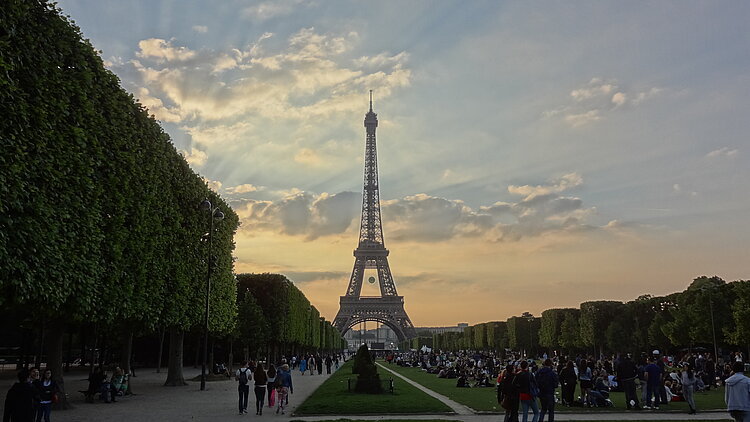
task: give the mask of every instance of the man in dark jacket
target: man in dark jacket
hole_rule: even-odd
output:
[[[504,406],[505,411],[504,422],[518,422],[519,396],[519,390],[514,386],[515,370],[514,365],[508,364],[498,385],[499,390],[498,399],[501,403],[506,402],[508,406]]]
[[[24,369],[18,373],[18,382],[14,384],[8,392],[6,398],[4,408],[3,422],[33,422],[35,414],[34,403],[36,391],[30,383],[28,370]]]
[[[536,379],[539,390],[539,396],[541,407],[539,422],[544,422],[545,413],[549,415],[549,422],[554,422],[555,395],[555,391],[559,384],[559,378],[557,373],[552,368],[552,363],[551,359],[546,359],[543,364],[542,368],[536,372]]]
[[[623,358],[621,359],[616,369],[617,380],[623,387],[627,409],[633,408],[639,410],[640,406],[636,391],[636,387],[635,380],[638,376],[638,370],[635,364],[632,360],[630,354],[628,354]]]

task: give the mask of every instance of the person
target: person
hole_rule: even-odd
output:
[[[266,372],[267,378],[268,406],[273,408],[274,404],[273,400],[274,398],[275,384],[277,372],[275,366],[272,364],[270,364],[267,373]]]
[[[565,368],[561,371],[560,375],[562,386],[562,403],[567,406],[572,406],[577,380],[574,364],[572,360],[568,360]]]
[[[695,390],[695,385],[697,378],[693,370],[693,366],[688,363],[686,364],[682,372],[682,376],[680,380],[682,383],[682,395],[690,408],[689,414],[693,415],[697,413],[697,409],[695,406],[695,400],[694,396]]]
[[[277,406],[276,413],[284,414],[284,407],[288,402],[288,394],[293,392],[293,387],[291,373],[287,364],[284,364],[277,373],[276,383],[277,389]]]
[[[727,405],[727,409],[733,419],[737,422],[746,422],[750,421],[750,379],[744,375],[744,366],[743,362],[733,362],[733,375],[726,379],[725,400]]]
[[[31,384],[30,374],[28,370],[23,369],[17,373],[18,382],[14,383],[7,394],[4,406],[3,418],[3,422],[33,422],[35,411],[35,401],[37,397],[36,391]]]
[[[323,367],[323,359],[319,355],[315,358],[317,365],[316,369],[318,374],[318,375],[322,375]]]
[[[112,387],[114,396],[120,395],[124,395],[127,391],[128,385],[128,378],[125,374],[123,369],[117,367],[113,376],[112,381]]]
[[[552,368],[552,360],[548,358],[544,361],[543,366],[536,374],[536,379],[539,390],[539,396],[541,407],[539,422],[544,422],[545,415],[548,414],[549,422],[554,422],[555,396],[555,391],[559,384],[559,379],[558,375]]]
[[[307,369],[307,361],[305,357],[303,355],[299,363],[300,374],[303,376],[305,373]]]
[[[644,405],[644,409],[651,409],[652,397],[654,400],[653,408],[659,410],[659,400],[658,393],[661,383],[661,370],[656,363],[656,358],[652,356],[649,359],[649,364],[644,369],[644,378],[646,382],[646,399]]]
[[[236,371],[235,377],[238,382],[239,410],[239,414],[247,414],[247,405],[249,393],[249,382],[252,376],[249,367],[249,362],[244,360],[243,366]]]
[[[42,378],[34,381],[33,385],[39,400],[39,404],[36,416],[36,422],[40,422],[43,417],[45,422],[49,422],[50,420],[51,409],[53,402],[53,396],[57,394],[59,390],[57,383],[52,378],[52,370],[46,369],[43,374]]]
[[[616,369],[618,382],[621,384],[624,392],[627,409],[632,409],[639,410],[640,406],[636,391],[636,387],[635,380],[638,375],[637,367],[631,358],[631,354],[626,354],[620,361]]]
[[[325,360],[326,372],[327,374],[331,374],[331,367],[333,362],[330,355],[331,354],[327,355],[326,356]]]
[[[515,369],[512,364],[508,364],[503,372],[498,384],[498,398],[501,403],[506,403],[504,407],[505,411],[504,422],[518,422],[519,396],[518,390],[515,386],[513,382],[515,375]]]
[[[533,374],[529,371],[528,366],[529,364],[527,360],[523,360],[520,365],[520,372],[516,374],[513,382],[519,394],[519,400],[521,405],[521,409],[523,413],[522,420],[524,422],[528,422],[528,413],[530,407],[533,412],[533,417],[532,422],[538,422],[539,416],[539,411],[535,396],[538,394],[538,387]]]
[[[308,370],[310,371],[310,375],[314,375],[314,372],[316,367],[316,363],[314,355],[310,355],[307,362]]]
[[[263,367],[263,363],[259,361],[253,375],[255,382],[254,388],[254,392],[256,397],[256,415],[262,415],[262,410],[264,403],[268,378],[265,371]]]
[[[592,406],[589,400],[589,393],[592,387],[593,387],[592,372],[591,368],[588,365],[588,363],[584,358],[580,363],[578,374],[578,378],[580,382],[581,395],[583,399],[584,405]]]

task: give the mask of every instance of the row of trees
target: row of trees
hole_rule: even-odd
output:
[[[45,0],[7,0],[0,9],[0,175],[0,309],[18,325],[41,332],[35,347],[48,354],[46,361],[62,387],[63,338],[68,332],[70,349],[73,333],[81,337],[82,349],[98,350],[102,340],[122,346],[121,364],[128,370],[133,338],[156,332],[170,332],[168,385],[184,385],[182,366],[184,332],[202,330],[208,266],[212,265],[209,330],[214,339],[234,339],[252,331],[255,351],[271,345],[275,350],[288,345],[315,349],[340,347],[340,337],[289,281],[262,283],[275,276],[248,277],[239,292],[233,270],[233,237],[240,223],[237,215],[191,168],[150,113],[120,86],[118,78],[104,67],[101,58],[76,26]],[[225,215],[223,221],[216,222],[209,249],[209,215],[197,206],[206,198]],[[253,331],[253,323],[264,328]]]
[[[347,347],[346,342],[330,322],[321,317],[319,312],[296,286],[283,275],[263,273],[265,274],[237,274],[238,297],[237,302],[240,317],[235,336],[244,342],[253,355],[269,356],[277,362],[282,353],[307,353],[312,351],[335,352]]]
[[[501,321],[483,323],[465,328],[463,332],[436,334],[429,340],[417,341],[418,345],[426,344],[442,350],[456,350],[465,349],[502,351],[508,349],[533,352],[557,350],[567,352],[587,351],[593,353],[624,351],[638,352],[656,348],[667,350],[700,346],[713,347],[714,334],[719,347],[738,347],[750,349],[750,281],[726,282],[720,278],[702,276],[694,280],[685,291],[659,297],[643,295],[630,302],[608,301],[593,301],[581,303],[580,308],[557,308],[543,311],[540,318],[527,313]]]

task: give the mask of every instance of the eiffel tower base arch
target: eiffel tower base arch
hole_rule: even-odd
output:
[[[333,326],[343,335],[354,326],[364,321],[373,321],[384,324],[393,330],[400,341],[404,341],[416,336],[416,331],[405,311],[403,296],[363,297],[340,296],[340,309],[333,322]]]

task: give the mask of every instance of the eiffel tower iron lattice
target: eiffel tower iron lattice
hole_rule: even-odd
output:
[[[340,308],[332,324],[343,334],[359,322],[374,321],[384,324],[393,330],[401,341],[414,337],[416,333],[413,325],[404,308],[404,297],[398,295],[388,262],[389,251],[385,248],[380,210],[376,140],[375,134],[378,124],[377,115],[372,108],[372,91],[370,91],[370,109],[365,116],[364,125],[366,129],[366,142],[364,166],[364,182],[361,223],[358,247],[354,251],[355,262],[346,293],[340,297]],[[361,296],[365,269],[376,269],[381,296],[373,297]]]

